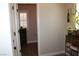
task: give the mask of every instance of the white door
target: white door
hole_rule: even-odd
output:
[[[20,50],[21,49],[20,46],[20,38],[18,30],[19,30],[19,25],[18,21],[19,23],[18,19],[18,15],[17,8],[18,10],[18,5],[14,3],[10,3],[9,5],[10,7],[10,13],[11,23],[11,27],[12,31],[11,29],[12,35],[12,40],[13,50],[14,56],[18,56],[21,55]]]

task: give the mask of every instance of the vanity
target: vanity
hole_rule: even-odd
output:
[[[66,35],[65,46],[65,52],[66,56],[79,56],[79,32],[78,31],[74,31],[73,33]]]

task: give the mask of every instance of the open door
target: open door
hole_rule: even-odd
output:
[[[11,7],[11,13],[12,11],[11,17],[12,21],[11,19],[12,27],[11,25],[12,29],[12,35],[13,41],[12,39],[13,45],[13,49],[14,55],[19,56],[21,55],[26,56],[37,56],[38,54],[38,47],[37,32],[37,10],[36,6],[37,8],[36,4],[17,4],[13,3]],[[22,34],[20,32],[21,29],[25,29],[23,28],[26,28],[25,32]],[[26,40],[23,38],[20,37],[23,36],[23,37],[26,36]],[[26,44],[24,47],[24,43],[26,42]],[[22,20],[22,19],[26,19],[27,20]],[[23,31],[25,30],[21,30]]]
[[[37,35],[37,17],[36,13],[37,15],[36,11],[37,13],[36,8],[36,4],[18,4],[18,14],[19,18],[18,23],[19,21],[18,25],[19,23],[19,30],[20,40],[21,50],[21,54],[24,56],[34,56],[38,55],[38,48]]]

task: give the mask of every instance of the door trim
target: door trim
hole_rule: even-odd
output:
[[[40,26],[39,23],[40,22],[39,19],[40,21],[39,14],[39,4],[37,2],[36,6],[37,6],[36,10],[37,8],[37,35],[38,47],[38,57],[40,54],[40,35],[38,34],[40,34],[39,30],[40,32],[39,27]]]

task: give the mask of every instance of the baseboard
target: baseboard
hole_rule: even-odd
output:
[[[0,56],[7,56],[7,54],[0,54]]]
[[[48,53],[40,55],[41,56],[53,56],[65,53],[65,51],[61,51],[59,52],[53,52],[55,53],[51,52],[53,53]]]
[[[27,41],[27,44],[32,43],[36,43],[38,41],[36,40],[32,41]]]

